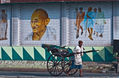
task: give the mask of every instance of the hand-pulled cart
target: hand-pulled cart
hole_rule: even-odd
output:
[[[73,51],[69,48],[64,47],[66,46],[63,47],[54,45],[42,44],[42,47],[46,50],[51,53],[51,54],[48,59],[47,62],[47,69],[50,74],[54,76],[58,76],[62,74],[63,72],[66,73],[68,72],[69,75],[74,75],[77,71],[79,69],[72,69],[70,70],[71,65],[74,63],[74,55]],[[87,51],[89,52],[93,52],[91,51]],[[87,52],[83,52],[83,53],[87,53]]]
[[[46,48],[48,52],[51,52],[51,54],[48,59],[47,62],[47,69],[50,74],[54,76],[58,76],[62,74],[62,72],[67,73],[68,70],[69,72],[69,69],[72,63],[73,57],[73,53],[71,49],[69,48],[62,47],[54,45],[42,44],[42,46],[45,50]],[[72,69],[69,74],[70,75],[72,75],[76,73],[77,71],[77,69],[74,70]]]

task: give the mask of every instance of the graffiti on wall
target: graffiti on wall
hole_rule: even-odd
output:
[[[43,9],[39,8],[41,9],[36,9],[32,14],[31,19],[31,23],[32,33],[29,35],[28,36],[26,39],[29,40],[41,40],[44,35],[46,35],[45,38],[50,39],[48,38],[53,38],[51,39],[56,40],[56,29],[52,27],[46,26],[49,24],[50,20],[50,19],[47,12]]]
[[[7,15],[5,9],[3,9],[1,10],[0,21],[0,40],[7,40],[7,30],[8,26],[7,21]]]
[[[93,36],[91,35],[95,35],[97,37],[101,37],[102,38],[103,37],[104,29],[104,24],[106,24],[105,17],[104,18],[104,13],[101,8],[96,8],[88,7],[88,8],[87,12],[85,12],[83,11],[83,7],[79,7],[81,8],[77,8],[75,9],[76,13],[76,24],[75,22],[76,30],[76,38],[79,38],[79,32],[82,36],[84,34],[86,37],[87,35],[90,40],[93,40]],[[78,31],[82,30],[81,31],[81,32]]]

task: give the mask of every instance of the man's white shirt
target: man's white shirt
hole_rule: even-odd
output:
[[[83,46],[81,47],[77,46],[75,47],[73,52],[76,53],[77,52],[81,54],[76,54],[74,55],[75,59],[75,65],[82,65],[82,60],[81,55],[82,55],[84,54],[80,52],[83,52]]]

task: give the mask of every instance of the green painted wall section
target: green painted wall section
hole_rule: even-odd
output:
[[[46,61],[51,54],[51,53],[46,50],[48,49],[44,49],[41,47],[25,47],[19,46],[21,47],[0,47],[0,60],[25,60],[40,61]],[[87,61],[100,62],[110,62],[115,61],[115,59],[113,53],[113,47],[109,46],[107,47],[85,47],[85,51],[93,50],[93,52],[87,53],[85,53],[82,57],[83,61]],[[74,47],[68,47],[71,48],[73,50]],[[99,50],[100,51],[95,51],[95,50]]]

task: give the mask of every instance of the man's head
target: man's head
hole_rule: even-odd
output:
[[[45,32],[46,30],[46,27],[50,21],[49,16],[48,18],[48,14],[45,10],[41,9],[36,9],[33,13],[31,17],[31,25],[33,33],[37,33],[38,34],[37,37],[39,36],[39,38],[40,36],[39,41]],[[36,39],[35,39],[33,40],[38,40]]]
[[[31,25],[33,32],[41,32],[43,28],[44,30],[45,26],[47,26],[50,20],[48,17],[48,15],[46,11],[42,9],[36,9],[33,13],[31,17]]]
[[[94,8],[94,12],[97,12],[97,8]]]
[[[75,8],[76,12],[78,12],[78,8]]]
[[[98,8],[98,12],[101,12],[101,8]]]
[[[6,10],[2,9],[2,13],[5,13],[5,11]]]
[[[81,11],[84,9],[81,7],[78,9]]]
[[[89,6],[88,11],[92,11],[92,7],[90,7]]]
[[[79,46],[81,47],[83,45],[83,41],[79,40],[78,43]]]

